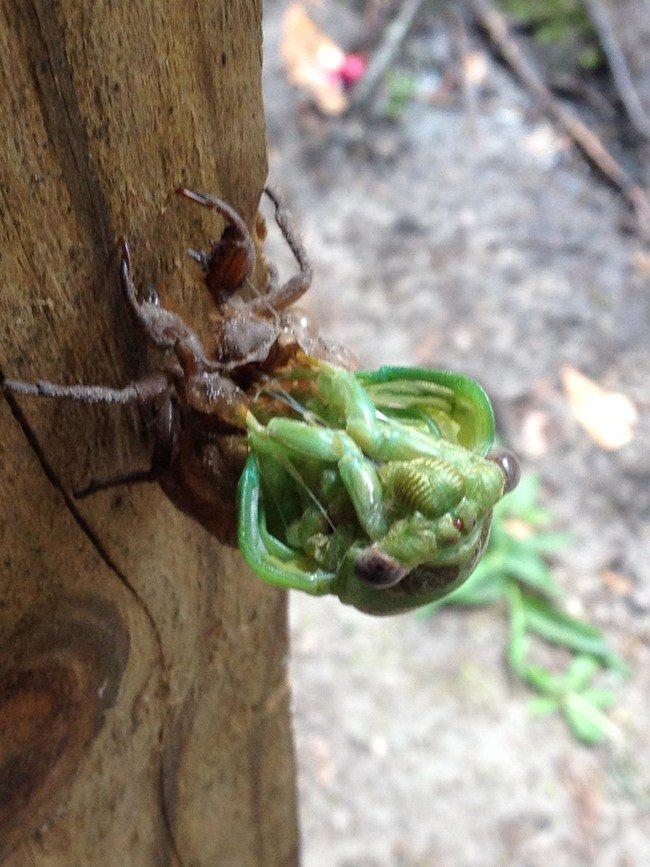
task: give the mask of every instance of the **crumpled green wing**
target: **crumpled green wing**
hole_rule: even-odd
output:
[[[251,452],[248,457],[238,485],[238,506],[237,513],[238,545],[247,563],[258,577],[270,584],[290,589],[296,589],[315,595],[324,595],[330,592],[335,576],[318,568],[306,558],[285,545],[268,531],[262,501],[259,464],[256,456]]]
[[[491,451],[494,440],[494,414],[488,397],[482,386],[468,376],[448,371],[384,366],[375,371],[356,373],[357,378],[370,395],[377,409],[386,415],[410,423],[426,424],[440,435],[445,437],[484,457]]]

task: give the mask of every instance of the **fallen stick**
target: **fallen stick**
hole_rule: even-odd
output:
[[[418,12],[423,4],[424,0],[406,0],[394,20],[386,27],[383,38],[373,54],[365,74],[353,91],[348,111],[358,110],[371,101],[387,70],[393,63],[399,50],[413,27]]]
[[[547,81],[550,90],[556,95],[579,99],[586,103],[598,114],[603,118],[612,121],[616,118],[616,111],[612,103],[593,85],[581,77],[571,75],[571,73],[551,73]]]
[[[452,31],[452,43],[454,58],[457,69],[457,82],[462,93],[463,103],[467,118],[469,132],[472,138],[476,137],[477,89],[476,84],[471,81],[469,76],[471,57],[470,41],[465,21],[462,15],[456,7],[450,6],[445,10],[451,23]]]
[[[493,7],[489,0],[467,0],[478,22],[487,33],[503,58],[524,85],[538,100],[544,111],[556,121],[571,138],[583,154],[623,195],[634,210],[639,224],[639,228],[644,237],[650,236],[650,204],[645,191],[625,170],[607,150],[596,135],[565,106],[556,100],[540,75],[530,64],[511,35],[507,19]]]
[[[646,138],[650,138],[650,118],[644,109],[638,93],[634,85],[628,64],[615,36],[609,14],[607,10],[600,0],[585,0],[586,7],[592,22],[598,34],[600,43],[606,57],[614,81],[622,100],[629,118],[637,131]]]

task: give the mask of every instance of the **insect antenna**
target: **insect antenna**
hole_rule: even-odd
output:
[[[324,518],[333,533],[336,528],[329,516],[325,508],[318,498],[307,484],[301,475],[287,458],[287,468],[290,474],[299,485],[305,492],[309,498]]]
[[[305,421],[318,426],[326,426],[324,420],[315,413],[309,410],[288,392],[275,383],[272,388],[264,389],[259,393],[266,395],[283,403],[291,409]]]

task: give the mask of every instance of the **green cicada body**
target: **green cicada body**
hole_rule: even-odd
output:
[[[317,361],[311,369],[289,372],[281,384],[292,414],[260,420],[255,412],[248,415],[249,455],[238,486],[238,544],[246,560],[258,577],[278,586],[299,589],[315,595],[334,594],[343,602],[372,614],[397,613],[426,604],[454,590],[471,574],[487,542],[492,510],[496,502],[516,484],[517,467],[513,456],[490,455],[494,436],[494,417],[488,397],[478,384],[464,375],[413,368],[382,368],[375,372],[354,373]]]

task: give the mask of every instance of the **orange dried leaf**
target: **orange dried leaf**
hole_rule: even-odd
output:
[[[634,583],[624,575],[618,572],[611,570],[604,570],[601,575],[603,583],[614,593],[619,596],[630,596],[634,590]]]
[[[583,427],[592,439],[603,449],[612,450],[620,449],[633,439],[638,416],[637,409],[630,399],[623,394],[606,390],[570,365],[565,365],[561,372],[563,386],[575,418]]]
[[[281,55],[288,80],[296,86],[309,92],[322,112],[331,115],[339,115],[346,109],[348,102],[342,83],[338,74],[345,64],[346,57],[344,52],[336,43],[323,33],[311,19],[301,4],[293,3],[287,8],[284,19]]]

